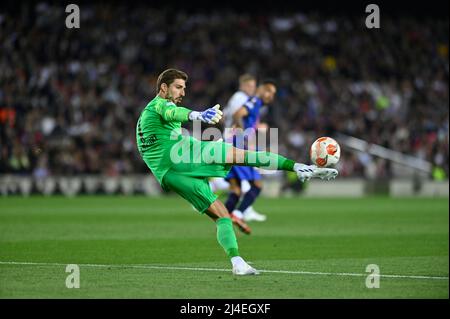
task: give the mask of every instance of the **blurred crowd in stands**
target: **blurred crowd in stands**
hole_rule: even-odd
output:
[[[307,163],[309,146],[318,136],[336,136],[339,132],[428,160],[447,177],[449,168],[449,97],[448,18],[391,17],[383,15],[380,29],[367,29],[364,24],[365,17],[293,12],[289,14],[247,13],[230,10],[190,13],[181,10],[99,4],[81,6],[81,26],[78,30],[65,28],[66,14],[62,5],[35,4],[22,5],[14,12],[0,12],[0,173],[33,174],[36,178],[52,175],[103,174],[110,176],[132,173],[147,173],[148,169],[140,158],[135,145],[135,125],[140,112],[155,95],[155,82],[159,73],[170,66],[181,69],[189,74],[188,89],[183,104],[198,111],[218,103],[224,106],[238,87],[238,76],[244,73],[252,73],[260,79],[273,77],[278,83],[277,99],[261,119],[279,130],[279,153]],[[367,164],[375,161],[379,178],[393,175],[389,162],[344,149],[339,167],[343,176],[364,176]]]

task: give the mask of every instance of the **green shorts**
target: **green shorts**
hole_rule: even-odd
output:
[[[175,192],[192,204],[195,209],[203,214],[209,206],[219,197],[213,193],[209,185],[209,177],[225,177],[231,169],[232,165],[228,164],[211,163],[211,156],[215,156],[215,152],[226,152],[232,145],[228,143],[218,142],[203,142],[194,140],[193,143],[199,143],[198,146],[202,153],[196,152],[188,162],[174,163],[169,171],[164,175],[161,185],[165,191],[170,190]]]

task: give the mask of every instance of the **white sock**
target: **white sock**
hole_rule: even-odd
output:
[[[241,219],[243,219],[244,215],[242,212],[236,209],[237,210],[235,210],[231,213],[238,218]]]
[[[243,258],[239,256],[236,256],[231,258],[231,262],[233,266],[233,267],[241,265],[245,263],[246,263]]]

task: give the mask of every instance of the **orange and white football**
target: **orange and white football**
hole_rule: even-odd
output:
[[[310,156],[312,163],[319,167],[331,167],[335,166],[338,162],[340,158],[340,145],[333,138],[327,137],[320,137],[313,143],[310,149]]]

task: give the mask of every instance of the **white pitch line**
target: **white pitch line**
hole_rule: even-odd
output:
[[[213,268],[193,267],[170,266],[160,265],[130,264],[77,264],[78,266],[83,267],[113,268],[123,268],[146,269],[180,270],[201,271],[231,272],[230,269]],[[344,273],[322,272],[299,271],[277,270],[262,270],[258,269],[259,272],[264,273],[300,274],[301,275],[316,275],[337,276],[360,277],[366,277],[370,274],[352,273]],[[444,280],[449,280],[449,277],[437,276],[409,275],[398,275],[380,274],[379,277],[390,278],[421,279]],[[51,263],[29,262],[0,261],[0,265],[25,265],[48,266],[64,266],[69,265],[64,263]]]

